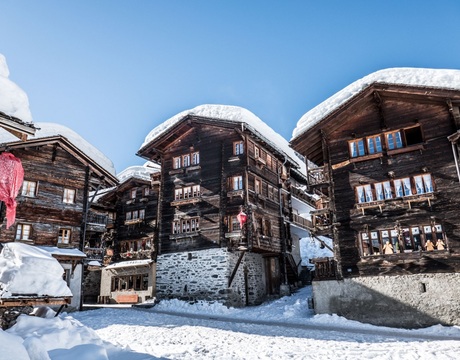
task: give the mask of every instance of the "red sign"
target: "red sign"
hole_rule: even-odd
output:
[[[6,206],[6,214],[7,222],[6,226],[7,230],[15,221],[17,203],[15,199],[22,185],[24,176],[24,172],[21,161],[12,154],[10,153],[2,153],[0,156],[0,201],[4,202]]]

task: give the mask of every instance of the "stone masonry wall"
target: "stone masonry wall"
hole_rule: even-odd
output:
[[[423,274],[396,276],[378,276],[347,279],[340,281],[333,280],[329,281],[313,281],[313,293],[315,312],[319,314],[323,313],[340,315],[350,319],[377,325],[411,328],[425,327],[437,324],[450,325],[460,325],[460,274]]]
[[[255,304],[261,301],[265,293],[265,286],[263,260],[259,254],[246,253],[233,280],[232,286],[228,288],[228,282],[239,256],[239,252],[232,253],[220,248],[189,252],[165,254],[158,256],[157,263],[157,295],[158,299],[177,298],[188,301],[207,300],[214,300],[229,306],[242,306],[246,305],[244,271],[246,266],[248,272],[247,276],[248,282],[249,304]]]

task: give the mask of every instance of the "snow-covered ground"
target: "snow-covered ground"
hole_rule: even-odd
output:
[[[458,359],[460,352],[460,328],[438,326],[416,330],[393,329],[362,324],[333,315],[314,315],[313,311],[308,309],[308,298],[311,294],[311,287],[306,287],[291,295],[259,306],[240,309],[228,308],[217,303],[200,302],[192,305],[178,300],[162,301],[152,308],[106,308],[61,315],[55,318],[44,318],[21,316],[18,323],[7,331],[0,331],[0,359],[49,359],[58,360],[81,359],[104,359],[123,360],[156,359],[388,359]]]

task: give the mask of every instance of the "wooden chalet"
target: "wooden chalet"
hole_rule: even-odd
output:
[[[1,217],[3,224],[0,229],[0,243],[16,241],[39,246],[76,249],[80,252],[75,257],[70,254],[60,258],[64,269],[69,268],[72,275],[69,281],[79,281],[79,284],[71,287],[81,292],[81,274],[77,277],[72,274],[82,271],[83,247],[89,210],[89,193],[101,188],[114,186],[117,182],[111,162],[93,147],[68,128],[56,124],[36,123],[37,130],[34,136],[30,136],[27,141],[20,141],[5,131],[0,129],[0,152],[9,152],[21,160],[24,171],[24,179],[22,187],[17,198],[16,221],[14,225],[7,229],[4,222],[5,210],[2,206]],[[80,308],[80,294],[73,294],[72,307]]]
[[[460,223],[458,212],[460,195],[458,153],[458,144],[460,124],[460,71],[423,69],[388,69],[371,75],[352,84],[303,116],[298,124],[291,142],[292,147],[318,166],[307,169],[309,190],[319,195],[324,205],[322,210],[312,211],[315,230],[327,233],[334,239],[334,259],[317,259],[317,264],[322,270],[314,284],[315,307],[317,312],[336,313],[358,320],[389,326],[425,326],[438,323],[458,325],[458,308],[451,305],[460,281]]]
[[[135,303],[155,297],[155,268],[153,264],[157,254],[157,216],[159,200],[160,180],[160,171],[159,167],[147,162],[145,166],[135,166],[128,168],[118,175],[121,183],[98,200],[97,204],[106,204],[115,210],[113,226],[109,231],[110,236],[105,240],[106,256],[103,263],[108,266],[102,270],[101,288],[99,302]]]
[[[291,172],[302,173],[298,164],[302,162],[291,149],[285,150],[269,137],[275,133],[253,114],[242,108],[217,105],[205,105],[182,113],[162,124],[148,135],[138,154],[146,159],[161,163],[161,186],[158,222],[157,295],[161,297],[177,297],[185,299],[216,299],[232,305],[245,305],[258,303],[268,296],[277,296],[297,280],[300,261],[299,247],[293,252],[289,218],[292,214],[289,179]]]

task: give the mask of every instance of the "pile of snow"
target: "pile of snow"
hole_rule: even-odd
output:
[[[157,172],[161,171],[160,165],[150,161],[141,166],[131,166],[125,169],[118,174],[117,173],[117,177],[120,182],[121,183],[131,178],[135,178],[143,180],[150,181],[150,175]]]
[[[9,79],[9,70],[4,55],[0,54],[0,111],[10,116],[15,117],[25,122],[32,122],[32,116],[29,107],[29,103],[27,95],[21,88]]]
[[[23,243],[5,243],[0,256],[0,298],[4,299],[9,298],[34,295],[39,296],[59,297],[66,296],[72,296],[71,292],[63,278],[63,268],[56,259],[51,256],[49,252],[43,250]]]
[[[146,136],[145,140],[140,149],[141,150],[145,147],[152,141],[166,132],[181,121],[188,115],[192,115],[217,121],[221,120],[235,122],[244,126],[264,140],[276,149],[283,153],[295,164],[300,168],[303,174],[306,173],[304,161],[300,159],[298,154],[290,147],[286,139],[276,132],[253,113],[246,109],[236,106],[209,104],[205,104],[179,113],[169,119],[155,128]]]
[[[377,83],[423,87],[427,87],[452,90],[460,90],[460,70],[440,69],[408,68],[391,68],[378,71],[364,77],[354,82],[338,92],[302,116],[292,134],[292,140],[301,135],[349,100],[371,85]]]
[[[78,321],[69,316],[61,317],[54,317],[55,313],[49,308],[45,318],[22,315],[17,319],[17,323],[11,328],[5,331],[0,330],[1,359],[30,360],[43,360],[90,359],[95,360],[120,359],[131,359],[135,360],[148,359],[153,359],[153,357],[145,354],[135,353],[126,347],[118,347],[101,339],[92,328],[84,326]]]
[[[112,175],[116,174],[113,162],[99,150],[74,131],[63,125],[55,123],[40,122],[34,124],[37,129],[34,135],[29,135],[28,140],[49,138],[50,137],[61,136],[65,138],[77,148]],[[0,143],[18,142],[17,138],[5,130],[0,129]]]

